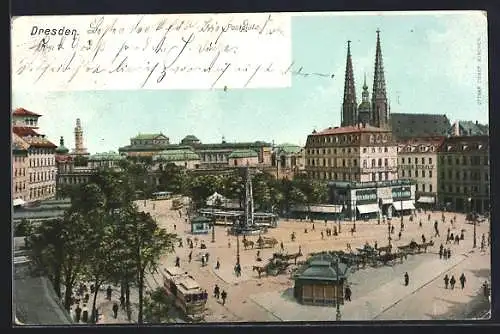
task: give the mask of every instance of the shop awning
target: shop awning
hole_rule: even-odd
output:
[[[313,205],[309,206],[301,205],[297,205],[292,207],[292,210],[298,212],[322,213],[341,213],[343,209],[343,205]]]
[[[21,206],[25,204],[25,201],[23,199],[19,198],[15,199],[13,201],[13,206]]]
[[[378,204],[375,203],[373,204],[358,205],[357,208],[360,214],[371,213],[377,212],[379,211],[379,207]]]
[[[391,204],[393,203],[393,199],[391,198],[384,199],[383,197],[382,202],[382,204]]]
[[[407,210],[413,210],[415,209],[413,201],[409,200],[405,201],[398,201],[393,203],[393,205],[396,211]]]
[[[418,203],[433,204],[435,203],[435,199],[434,197],[426,196],[420,196],[418,200],[417,201]]]

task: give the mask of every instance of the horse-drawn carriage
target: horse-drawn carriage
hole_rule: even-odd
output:
[[[258,240],[257,240],[256,244],[259,249],[266,248],[274,248],[277,244],[278,246],[278,240],[275,238],[269,237],[265,237],[259,236]]]
[[[288,268],[291,264],[286,261],[281,260],[272,258],[269,261],[265,266],[261,267],[257,266],[253,266],[252,270],[257,272],[260,278],[263,272],[264,274],[269,275],[277,276],[286,272]]]
[[[434,244],[433,240],[419,244],[413,240],[408,244],[402,246],[398,246],[398,248],[401,252],[405,252],[409,254],[415,254],[425,252],[427,252],[428,247],[432,247]]]

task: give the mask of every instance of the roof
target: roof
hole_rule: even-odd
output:
[[[447,136],[450,128],[450,122],[446,115],[432,114],[420,114],[398,113],[391,113],[391,125],[393,133],[396,138],[411,137],[443,136]]]
[[[229,154],[228,158],[243,158],[258,157],[258,153],[253,150],[235,150]]]
[[[444,139],[443,143],[439,149],[440,152],[460,152],[483,151],[489,151],[489,136],[461,136],[459,137],[451,137]]]
[[[207,217],[201,216],[197,216],[195,217],[190,219],[191,223],[209,223],[213,220]]]
[[[16,116],[32,116],[41,117],[41,115],[35,113],[27,110],[23,108],[18,108],[14,110],[13,115]]]
[[[398,153],[418,153],[429,152],[429,151],[433,152],[437,152],[446,138],[444,137],[423,137],[419,138],[416,138],[400,140],[398,142]]]
[[[278,152],[291,153],[289,154],[299,153],[302,148],[301,146],[287,143],[285,143],[277,146]]]
[[[335,281],[339,279],[345,279],[347,275],[348,266],[343,263],[338,263],[338,274],[337,271],[337,258],[331,255],[327,254],[318,254],[310,258],[304,268],[295,278],[302,279],[324,280]]]
[[[199,160],[200,158],[198,154],[191,150],[187,149],[179,149],[177,150],[165,150],[158,153],[153,156],[153,161],[186,161]]]
[[[476,121],[477,122],[469,121],[458,121],[459,129],[459,135],[462,136],[473,136],[488,135],[489,133],[489,126],[486,124],[481,124]],[[451,127],[449,135],[453,135],[454,133],[454,127],[457,125],[455,124]]]
[[[19,152],[20,151],[25,151],[29,148],[29,144],[21,138],[21,137],[14,133],[12,133],[12,150],[15,151]]]
[[[370,125],[362,126],[355,126],[349,125],[351,126],[337,127],[330,127],[319,132],[314,132],[310,135],[317,136],[326,135],[343,134],[349,133],[372,132],[388,132],[391,130],[375,127]]]
[[[122,160],[126,158],[115,152],[111,151],[107,152],[99,153],[97,153],[89,156],[88,160],[91,161],[99,161],[118,160]]]
[[[33,128],[29,127],[14,126],[13,128],[13,132],[19,136],[21,137],[34,136],[40,136],[40,134],[36,132]]]
[[[189,135],[185,136],[182,140],[182,142],[187,141],[199,141],[199,140],[196,136],[192,135]]]
[[[371,111],[371,106],[370,102],[366,101],[365,102],[361,102],[358,107],[358,111]]]
[[[156,139],[159,137],[165,137],[163,138],[168,139],[166,136],[161,133],[155,133],[151,134],[139,134],[131,139],[135,139],[144,140],[152,139]]]
[[[246,149],[255,148],[268,147],[272,147],[272,144],[266,142],[260,141],[257,141],[253,142],[240,142],[232,143],[228,142],[208,144],[194,144],[193,147],[194,147],[198,150],[213,149],[224,149],[228,148],[233,149]]]

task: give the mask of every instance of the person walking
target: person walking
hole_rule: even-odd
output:
[[[201,260],[202,263],[202,267],[205,266],[205,255],[202,255]]]
[[[220,295],[220,289],[218,285],[216,284],[214,288],[214,297],[218,299],[217,300],[219,299]]]
[[[449,279],[448,275],[446,274],[444,278],[445,288],[446,289],[448,289]]]
[[[456,282],[454,275],[453,274],[450,280],[450,286],[453,291],[454,287],[454,286]]]
[[[215,270],[216,268],[217,270],[220,269],[220,263],[218,259],[216,262]]]
[[[175,231],[176,229],[176,224],[173,225],[174,229]]]
[[[447,253],[447,259],[450,259],[451,255],[451,250],[452,249],[448,248]]]
[[[227,294],[225,290],[223,290],[221,294],[222,301],[222,305],[226,305],[225,304],[227,298]]]
[[[315,225],[313,222],[312,227],[312,231],[315,231]]]
[[[122,295],[120,298],[120,306],[123,308],[121,309],[125,309],[125,297]]]
[[[422,222],[423,221],[419,220],[419,228],[422,228]]]
[[[115,319],[117,318],[118,310],[119,308],[117,303],[114,303],[112,308],[114,320]]]
[[[284,245],[282,241],[281,241],[280,245],[281,251],[284,251]]]
[[[106,295],[108,300],[111,300],[112,293],[112,289],[111,286],[108,286],[108,287],[106,291]]]
[[[177,256],[175,260],[175,267],[180,267],[180,258]]]
[[[398,234],[398,240],[401,240],[402,233],[401,229]]]
[[[466,278],[464,274],[465,273],[462,273],[459,279],[461,284],[461,289],[463,290],[465,286]]]
[[[406,271],[404,276],[405,286],[408,286],[409,284],[409,276],[407,272]]]
[[[75,322],[78,323],[79,323],[81,316],[82,310],[78,304],[75,310]]]
[[[191,250],[188,256],[188,262],[191,263],[192,259],[192,252]]]
[[[345,291],[345,300],[347,301],[351,301],[351,296],[352,292],[349,286],[346,286]]]
[[[82,322],[87,323],[89,319],[88,309],[87,308],[86,304],[84,304],[82,314]]]
[[[321,233],[321,239],[324,239],[324,234],[322,230]]]
[[[439,249],[439,258],[442,259],[443,255],[443,246],[441,245]]]

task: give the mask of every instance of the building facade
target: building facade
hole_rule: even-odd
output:
[[[339,206],[343,216],[352,220],[385,216],[391,218],[396,213],[401,214],[410,214],[415,208],[415,181],[406,179],[374,182],[329,182],[329,203],[335,205]]]
[[[55,150],[57,146],[50,142],[44,135],[37,132],[38,126],[38,120],[41,115],[34,113],[23,108],[18,108],[12,113],[13,127],[13,132],[29,145],[27,159],[28,166],[26,171],[29,179],[28,194],[28,202],[54,198],[56,190],[56,175]]]
[[[250,166],[253,167],[258,166],[259,162],[259,157],[257,153],[253,150],[235,150],[230,153],[228,157],[228,162],[229,166],[234,167]]]
[[[434,207],[437,203],[438,181],[438,151],[445,139],[444,137],[425,137],[398,141],[398,173],[400,178],[414,180],[416,189],[416,203],[423,207]]]
[[[200,165],[200,158],[198,154],[193,151],[190,147],[186,147],[175,150],[166,150],[154,155],[153,156],[153,171],[159,171],[163,170],[164,166],[168,164],[173,164],[180,167],[184,167],[189,170],[198,169]]]
[[[12,196],[13,200],[23,200],[18,203],[29,202],[29,174],[28,170],[29,166],[28,159],[28,153],[29,145],[24,141],[17,135],[14,132],[12,135],[12,162],[13,160],[12,169]]]
[[[319,132],[314,132],[308,136],[305,148],[305,170],[309,178],[319,180],[373,182],[377,181],[394,180],[398,178],[397,161],[397,144],[392,138],[391,130],[364,125],[329,128]]]
[[[296,175],[303,173],[305,170],[305,149],[301,146],[290,144],[282,144],[276,146],[273,150],[272,154],[271,161],[272,168],[266,170],[269,174],[273,175],[277,178],[282,179],[282,178],[291,179]]]
[[[450,137],[445,139],[438,152],[438,200],[441,206],[450,210],[466,212],[475,212],[482,213],[490,211],[490,185],[489,140],[488,136],[466,136],[462,137]]]

